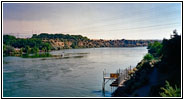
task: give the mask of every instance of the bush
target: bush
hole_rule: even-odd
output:
[[[161,51],[163,46],[160,42],[156,41],[154,43],[150,43],[148,46],[148,52],[154,56],[154,57],[158,57],[161,56]]]
[[[14,48],[11,46],[7,45],[3,45],[3,51],[4,55],[9,55],[14,53]]]
[[[180,97],[181,95],[181,89],[176,87],[178,86],[175,85],[175,89],[171,86],[170,85],[168,81],[166,81],[166,83],[165,88],[161,87],[161,89],[165,92],[163,92],[159,94],[163,97]]]
[[[148,60],[149,61],[154,59],[154,57],[149,53],[145,55],[143,59],[146,60]]]

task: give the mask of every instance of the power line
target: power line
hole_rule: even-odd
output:
[[[106,33],[107,32],[112,31],[116,31],[123,30],[121,31],[126,30],[133,30],[137,29],[150,28],[158,27],[165,26],[175,25],[179,25],[179,23],[177,22],[173,23],[169,23],[163,24],[152,25],[139,27],[135,27],[131,28],[133,27],[126,28],[122,28],[109,30],[105,30]],[[91,32],[89,33],[94,32],[105,32],[104,31],[88,31],[88,33]],[[87,33],[85,32],[84,32],[83,33]],[[67,33],[66,31],[65,33]],[[79,32],[81,33],[83,32]]]
[[[132,23],[137,24],[135,23],[140,23],[141,22],[142,25],[143,23],[144,22],[150,22],[154,20],[161,20],[163,18],[156,18],[158,19],[154,18],[156,19],[150,19],[149,21],[147,20],[142,20],[144,21],[141,20],[139,21],[131,20]],[[110,25],[117,25],[115,26],[119,25],[122,25],[122,23],[123,22],[116,24],[109,24],[105,25],[101,25],[101,27],[106,27],[110,26],[112,29],[112,26]],[[130,24],[128,23],[131,21],[127,21],[123,23],[124,24],[125,23]],[[164,21],[159,21],[159,23],[160,23]],[[144,18],[140,18],[142,19],[146,18],[145,16]],[[178,17],[173,17],[175,19]],[[121,27],[123,26],[119,26]]]
[[[153,7],[149,9],[146,9],[145,11],[145,9],[141,11],[142,10],[133,9],[137,11],[134,11],[133,15],[134,14],[133,18],[134,17],[135,17],[141,13],[139,12],[144,12],[144,14],[147,13],[154,13],[153,10],[160,10],[161,9],[163,13],[163,11],[168,11],[168,9],[166,9],[163,5],[163,10],[162,8]],[[120,15],[126,15],[129,13],[122,13],[120,12],[121,13],[117,16],[112,17],[108,18],[102,18],[101,20],[97,20],[95,21],[94,19],[95,25],[98,21],[102,21],[113,20],[122,19],[122,16]],[[126,17],[128,17],[128,18],[132,17],[132,12],[131,15],[129,12],[130,15]],[[171,11],[170,9],[169,12]],[[89,22],[88,24],[90,24]],[[165,9],[164,10],[164,8],[165,8]],[[175,10],[174,9],[174,11],[175,11]]]
[[[159,19],[163,19],[163,17],[158,17],[158,16],[155,18],[154,19],[149,17],[152,17],[152,15],[142,17],[140,15],[136,15],[136,16],[140,16],[141,17],[136,17],[135,19],[132,19],[130,17],[129,17],[125,19],[120,18],[120,19],[121,20],[117,23],[113,23],[109,24],[110,23],[106,24],[93,26],[91,24],[89,25],[85,25],[85,27],[80,28],[75,31],[77,31],[86,29],[90,28],[101,27],[115,25],[121,25],[123,23],[129,23],[130,21],[130,18],[131,20],[131,22],[137,23],[138,22],[149,21],[148,20],[144,20],[144,19],[149,18],[150,18],[150,19],[149,22],[151,20],[155,20],[156,18]],[[169,14],[167,14],[167,19],[169,15],[170,17],[170,15],[175,14],[173,13],[177,11],[169,11]],[[111,21],[112,23],[113,20],[109,20],[103,23],[110,22]],[[115,20],[119,20],[119,19],[117,19]],[[89,27],[86,27],[87,26]]]

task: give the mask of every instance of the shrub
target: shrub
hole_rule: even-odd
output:
[[[14,48],[11,46],[7,45],[3,45],[3,52],[5,55],[9,55],[13,53],[14,53]]]
[[[133,71],[137,71],[138,70],[135,66],[135,68],[133,68]]]
[[[154,43],[150,43],[148,46],[148,52],[154,56],[154,57],[158,57],[161,56],[161,50],[163,46],[160,42],[156,41]]]
[[[148,60],[149,61],[154,59],[154,57],[149,53],[145,55],[143,59],[146,60]]]
[[[178,86],[175,85],[175,89],[171,86],[170,85],[168,81],[166,81],[165,89],[164,87],[161,87],[161,90],[165,91],[159,94],[163,97],[180,97],[181,95],[181,89],[176,87]]]

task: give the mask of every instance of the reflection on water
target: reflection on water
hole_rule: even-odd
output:
[[[125,68],[129,66],[135,66],[142,58],[147,52],[146,47],[137,47],[135,48],[101,48],[79,49],[72,49],[57,51],[52,51],[51,54],[54,55],[60,55],[64,52],[64,57],[57,57],[35,58],[31,58],[9,57],[4,57],[2,62],[9,62],[7,63],[3,63],[3,96],[8,97],[99,97],[103,96],[101,89],[102,89],[102,72],[105,68],[107,72],[114,72],[120,68]],[[111,89],[108,83],[106,86],[106,97],[111,96]]]

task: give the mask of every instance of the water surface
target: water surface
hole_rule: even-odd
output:
[[[77,49],[71,49],[56,51],[52,51],[51,54],[56,55],[60,55],[64,54],[64,58],[31,58],[9,57],[3,57],[3,96],[6,97],[99,97],[103,96],[102,93],[102,73],[105,68],[107,72],[116,72],[117,69],[121,68],[121,69],[125,68],[129,66],[135,67],[137,64],[143,57],[147,52],[146,47],[136,47],[132,48],[99,48]],[[111,89],[109,85],[110,81],[106,86],[106,96],[111,96]]]

